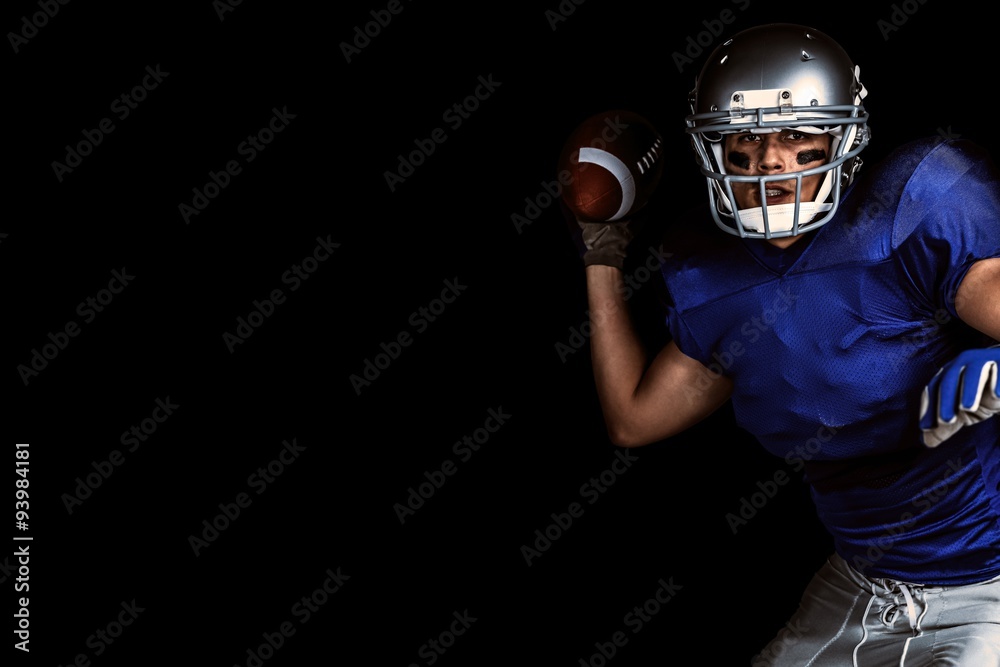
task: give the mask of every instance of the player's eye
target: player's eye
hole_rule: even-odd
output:
[[[747,133],[745,134],[740,134],[737,140],[741,143],[745,143],[756,142],[760,140],[760,136],[753,134]]]
[[[805,138],[805,134],[800,132],[790,131],[785,133],[785,137],[790,140],[797,141],[801,140]]]

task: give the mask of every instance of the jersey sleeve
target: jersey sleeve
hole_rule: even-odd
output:
[[[664,301],[665,307],[667,328],[670,338],[677,346],[682,353],[706,366],[712,362],[709,352],[700,344],[698,337],[693,334],[686,324],[673,301],[668,295]]]
[[[658,287],[662,318],[666,325],[668,339],[676,344],[681,352],[705,365],[711,363],[711,353],[688,325],[683,314],[697,307],[705,298],[700,288],[708,282],[696,268],[715,250],[712,241],[725,241],[724,235],[708,223],[711,219],[708,209],[702,204],[682,210],[673,221],[661,244],[668,256],[660,266],[662,282]]]
[[[946,311],[956,318],[955,303],[958,288],[971,265],[981,259],[1000,256],[1000,175],[991,157],[983,148],[961,139],[942,142],[926,155],[915,168],[902,193],[893,226],[892,246],[897,263],[918,297],[924,299],[929,310],[935,313]]]

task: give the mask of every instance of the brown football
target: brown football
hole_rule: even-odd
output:
[[[656,189],[662,172],[661,137],[653,125],[639,114],[625,110],[608,110],[594,115],[581,122],[567,138],[558,161],[560,181],[565,184],[562,194],[563,201],[580,220],[592,222],[618,221],[626,218],[640,210],[648,201]]]

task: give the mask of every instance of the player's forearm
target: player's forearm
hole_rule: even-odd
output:
[[[633,325],[621,287],[623,278],[620,270],[605,265],[593,265],[586,268],[590,317],[592,331],[590,341],[595,380],[598,395],[609,431],[613,433],[629,420],[637,390],[640,384],[648,360],[646,351]]]

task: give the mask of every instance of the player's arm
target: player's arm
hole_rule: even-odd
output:
[[[961,428],[988,419],[1000,411],[1000,345],[982,349],[965,350],[943,367],[928,384],[923,393],[920,419],[925,445],[938,446]],[[955,303],[955,310],[961,320],[996,341],[1000,341],[1000,258],[991,258],[977,261],[970,267],[958,288]]]
[[[995,340],[1000,341],[1000,258],[990,258],[977,261],[969,269],[959,287],[956,297],[955,307],[958,315],[964,322]]]
[[[636,114],[614,111],[589,117],[570,134],[560,157],[560,181],[568,175],[562,198],[570,231],[584,263],[591,323],[591,350],[597,391],[610,439],[617,445],[631,447],[653,443],[688,428],[718,408],[731,394],[730,380],[714,376],[698,362],[682,354],[675,344],[670,343],[651,360],[627,310],[622,270],[635,229],[643,227],[638,215],[656,188],[664,166],[659,157],[659,135],[649,122]]]
[[[624,296],[622,271],[617,267],[595,263],[586,267],[588,298],[591,316],[591,350],[597,391],[610,439],[618,446],[631,447],[649,444],[681,432],[708,416],[729,398],[733,386],[729,379],[711,372],[699,362],[683,354],[672,341],[649,362],[647,352],[633,325]]]

